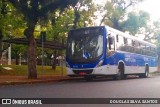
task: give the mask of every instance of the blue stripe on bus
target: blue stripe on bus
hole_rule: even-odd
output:
[[[145,64],[147,64],[151,67],[156,67],[158,65],[157,62],[157,58],[155,57],[146,56],[142,55],[138,55],[134,53],[122,52],[115,52],[114,55],[111,56],[107,58],[103,58],[106,56],[104,55],[102,55],[102,57],[100,59],[93,63],[83,64],[73,64],[69,62],[71,61],[67,60],[67,61],[71,68],[79,69],[82,68],[95,68],[99,62],[103,59],[105,59],[103,65],[118,65],[118,64],[120,60],[124,62],[125,66],[145,66]]]
[[[134,53],[122,52],[115,52],[115,54],[106,59],[108,63],[105,64],[114,65],[118,65],[119,61],[122,60],[125,64],[127,66],[145,66],[145,64],[149,64],[150,67],[156,67],[158,65],[157,62],[157,58],[155,57],[147,56]]]

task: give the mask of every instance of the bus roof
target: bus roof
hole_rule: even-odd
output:
[[[113,36],[119,35],[123,36],[123,37],[131,39],[139,42],[145,44],[149,45],[153,47],[156,47],[156,45],[143,40],[141,40],[136,37],[125,33],[121,31],[115,29],[108,26],[105,26],[108,32],[116,34]]]
[[[94,26],[90,27],[85,27],[72,30],[70,31],[78,30],[85,29],[89,28],[88,29],[92,28],[105,27],[106,28],[108,32],[113,33],[114,33],[114,36],[119,35],[123,36],[123,37],[131,39],[139,42],[143,44],[147,44],[148,45],[156,48],[156,45],[143,40],[141,40],[136,37],[125,33],[121,31],[120,31],[108,26]]]

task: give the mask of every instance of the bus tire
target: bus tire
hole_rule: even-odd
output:
[[[115,80],[121,80],[126,79],[126,76],[128,75],[124,75],[124,69],[119,69],[118,72],[114,77]]]
[[[127,75],[124,74],[125,69],[124,68],[124,63],[120,62],[118,67],[118,71],[116,75],[114,77],[115,80],[119,80],[126,79]]]
[[[140,73],[140,78],[145,78],[149,77],[149,66],[147,64],[145,67],[145,73],[141,74]]]

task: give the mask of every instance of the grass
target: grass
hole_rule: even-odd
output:
[[[22,66],[16,65],[3,65],[3,67],[8,67],[12,68],[12,70],[8,70],[4,69],[0,70],[0,75],[13,75],[20,76],[24,76],[28,75],[28,73],[27,66],[25,65],[20,65]],[[66,69],[64,66],[63,68],[59,66],[56,67],[56,70],[53,70],[51,66],[45,66],[44,65],[43,70],[42,72],[42,67],[41,66],[37,66],[37,74],[40,75],[66,75]],[[63,69],[63,73],[62,71]]]

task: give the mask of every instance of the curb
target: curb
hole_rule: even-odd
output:
[[[1,81],[0,86],[3,85],[15,85],[28,84],[33,84],[40,83],[53,82],[63,81],[63,79],[59,79],[61,80],[39,80],[35,81],[37,80],[33,81],[25,81],[21,82],[15,81],[8,81],[2,82]]]
[[[33,80],[21,81],[8,81],[0,82],[0,86],[11,85],[16,85],[29,84],[34,84],[43,83],[56,82],[67,81],[72,80],[76,80],[81,78],[73,78],[65,77],[63,78],[52,79],[44,80],[35,80],[37,79]]]

